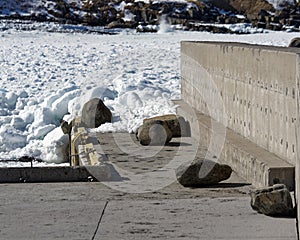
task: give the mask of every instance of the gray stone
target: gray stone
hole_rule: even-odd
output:
[[[290,42],[288,47],[295,47],[299,48],[300,46],[300,38],[293,38]]]
[[[63,120],[62,120],[60,124],[62,130],[64,134],[68,134],[70,135],[72,128],[72,122],[70,125],[67,121]]]
[[[82,110],[82,118],[81,120],[83,124],[87,127],[92,128],[96,128],[105,123],[113,121],[112,120],[112,114],[110,110],[104,104],[102,100],[98,98],[94,98],[85,103]]]
[[[198,187],[217,184],[218,183],[229,178],[231,176],[232,170],[230,166],[221,164],[204,158],[196,159],[190,164],[183,164],[176,169],[176,175],[178,182],[182,185],[186,187]]]
[[[144,124],[139,128],[137,133],[137,137],[139,141],[142,145],[164,145],[169,142],[172,138],[172,133],[165,122],[160,120],[151,120],[144,122]]]
[[[149,122],[147,121],[157,120],[164,121],[167,125],[169,129],[170,129],[172,133],[172,137],[185,137],[190,136],[190,132],[188,124],[183,117],[179,116],[177,116],[174,114],[170,114],[166,115],[160,116],[144,119],[144,123]]]
[[[294,212],[292,200],[290,193],[284,184],[276,184],[272,186],[265,188],[257,189],[251,192],[250,191],[251,201],[251,207],[258,212],[270,216],[275,216],[292,217],[294,216]]]

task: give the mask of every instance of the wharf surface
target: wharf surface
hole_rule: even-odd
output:
[[[114,185],[108,186],[107,182],[72,182],[50,183],[26,183],[0,184],[0,203],[0,239],[99,239],[103,240],[132,239],[201,239],[205,240],[212,239],[262,239],[296,239],[296,219],[267,217],[252,210],[250,204],[250,198],[248,194],[253,187],[233,173],[230,179],[217,185],[206,188],[184,188],[175,180],[168,185],[152,191],[131,193],[124,187],[122,192],[122,184],[127,181],[126,178],[116,180]],[[101,151],[105,153],[113,166],[138,174],[142,174],[162,167],[172,160],[175,155],[188,156],[193,145],[188,139],[174,140],[169,146],[165,146],[152,157],[138,157],[138,153],[142,155],[158,149],[144,148],[144,153],[140,148],[133,154],[133,150],[136,145],[133,135],[119,133],[117,134],[95,134],[101,144]],[[205,149],[200,149],[197,154],[205,154]]]

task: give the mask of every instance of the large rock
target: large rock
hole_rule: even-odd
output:
[[[176,169],[176,175],[178,182],[182,185],[186,187],[198,187],[217,184],[218,183],[229,178],[231,176],[232,170],[230,166],[221,164],[207,159],[202,158],[200,159],[196,159],[190,164],[184,164],[180,166]]]
[[[292,200],[290,193],[284,184],[276,184],[270,187],[259,189],[253,190],[255,191],[250,192],[251,200],[251,207],[258,212],[270,216],[277,216],[292,217],[294,216],[294,212]]]
[[[180,116],[176,116],[175,114],[170,114],[166,115],[160,116],[144,119],[144,124],[149,121],[157,120],[165,122],[172,133],[172,137],[186,137],[190,136],[190,131],[188,123],[186,122],[184,118]]]
[[[140,128],[139,128],[137,133],[137,137],[139,141],[142,145],[164,145],[169,142],[172,138],[172,133],[166,123],[166,122],[159,120],[150,120],[145,122],[144,123]]]
[[[104,104],[102,100],[98,98],[94,98],[85,103],[82,110],[82,118],[81,120],[83,124],[87,127],[92,128],[96,128],[105,123],[113,121],[112,120],[112,114],[110,110]]]
[[[288,47],[295,47],[299,48],[300,46],[300,38],[293,38],[290,42]]]
[[[221,9],[223,9],[227,11],[230,11],[242,13],[245,15],[252,14],[257,15],[260,11],[262,9],[272,12],[276,11],[270,2],[263,0],[210,0],[211,3],[215,6]]]

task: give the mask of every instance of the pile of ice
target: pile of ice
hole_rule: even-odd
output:
[[[100,97],[113,113],[113,123],[100,126],[96,131],[120,131],[133,132],[141,123],[144,118],[156,115],[171,113],[175,111],[171,99],[180,98],[180,40],[222,41],[235,41],[262,44],[286,46],[296,34],[279,32],[275,33],[247,35],[243,36],[194,32],[174,32],[151,34],[130,34],[126,33],[113,36],[104,35],[53,33],[37,31],[14,31],[6,30],[1,33],[0,42],[0,159],[13,159],[27,155],[49,162],[59,163],[65,161],[65,152],[69,136],[64,135],[60,128],[60,119],[72,120],[74,116],[80,115],[83,104],[93,97]]]
[[[174,108],[170,100],[179,97],[178,45],[168,46],[168,38],[153,41],[152,36],[127,35],[113,36],[47,33],[38,31],[18,32],[8,30],[3,32],[0,41],[0,87],[1,91],[0,112],[0,155],[2,159],[13,159],[27,155],[49,162],[62,162],[66,160],[64,152],[67,146],[68,138],[60,129],[60,121],[64,119],[70,121],[76,116],[80,115],[83,104],[91,98],[96,97],[103,99],[105,104],[112,110],[114,117],[114,122],[100,127],[97,131],[120,131],[133,132],[141,123],[143,118],[155,115],[174,112]],[[164,46],[166,51],[161,51]]]
[[[54,95],[47,97],[41,102],[36,101],[26,90],[21,90],[18,92],[14,92],[0,89],[0,120],[1,124],[0,131],[0,150],[2,158],[15,158],[27,155],[42,159],[46,161],[51,161],[60,162],[65,160],[65,152],[68,142],[68,136],[63,134],[61,130],[57,127],[60,125],[60,121],[68,111],[68,102],[75,97],[79,95],[80,91],[75,87],[71,87],[60,90]]]

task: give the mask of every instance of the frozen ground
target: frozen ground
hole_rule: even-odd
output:
[[[180,74],[179,70],[180,54],[180,41],[185,40],[218,41],[230,41],[281,46],[287,46],[291,39],[300,34],[281,32],[274,32],[246,35],[230,35],[195,32],[173,32],[154,34],[136,34],[126,31],[116,35],[104,35],[73,33],[51,33],[43,31],[19,31],[8,29],[0,33],[0,159],[12,159],[27,155],[42,159],[46,161],[59,163],[65,161],[64,150],[68,137],[62,134],[59,125],[60,119],[70,120],[76,115],[80,114],[82,105],[92,97],[100,97],[112,111],[114,118],[114,122],[100,127],[96,131],[134,131],[145,117],[175,112],[170,99],[180,98]]]

